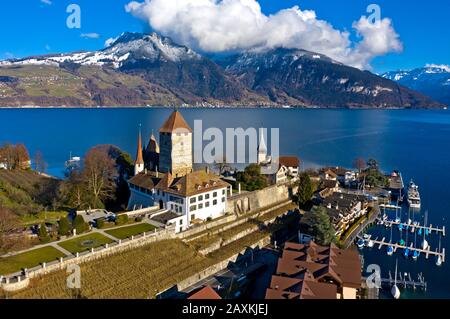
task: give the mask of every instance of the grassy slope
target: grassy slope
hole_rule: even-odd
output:
[[[55,192],[59,185],[59,181],[51,178],[44,177],[32,171],[24,170],[10,171],[4,170],[0,170],[0,204],[14,211],[17,215],[21,216],[39,213],[47,206],[51,204]]]

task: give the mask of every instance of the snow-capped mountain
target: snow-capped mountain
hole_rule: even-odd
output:
[[[273,101],[290,105],[300,105],[338,107],[375,107],[379,108],[390,107],[415,107],[419,105],[434,107],[436,103],[416,92],[400,86],[394,82],[380,77],[374,74],[347,66],[321,54],[295,49],[284,49],[280,48],[264,52],[249,52],[237,55],[220,62],[227,72],[237,78],[248,87],[262,95],[266,96]]]
[[[40,65],[59,66],[64,63],[73,63],[83,65],[110,66],[114,68],[119,68],[126,63],[132,63],[138,60],[144,59],[150,62],[154,62],[158,60],[163,60],[177,62],[193,59],[200,59],[201,56],[189,48],[176,44],[169,38],[160,36],[155,33],[150,34],[132,33],[124,33],[104,49],[99,51],[83,52],[78,52],[67,54],[50,55],[14,60],[0,61],[0,66],[17,65]]]
[[[264,52],[248,52],[228,57],[220,61],[214,61],[186,47],[158,34],[124,33],[106,47],[97,51],[37,56],[0,62],[0,106],[34,105],[39,106],[101,106],[178,105],[182,104],[232,106],[278,106],[287,105],[304,107],[439,108],[442,104],[385,78],[344,65],[321,54],[306,51],[279,48]]]
[[[382,77],[395,81],[411,89],[418,91],[450,106],[450,66],[446,65],[439,65],[431,64],[421,68],[419,68],[407,71],[393,71],[382,74]]]

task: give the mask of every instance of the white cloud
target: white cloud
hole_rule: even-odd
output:
[[[40,0],[40,2],[45,4],[48,5],[52,5],[52,1],[50,0]]]
[[[223,52],[236,50],[268,49],[277,47],[294,48],[299,48],[324,54],[340,62],[360,68],[370,68],[370,62],[374,57],[402,50],[402,45],[390,19],[386,18],[374,24],[370,23],[368,18],[364,17],[353,23],[353,27],[361,37],[360,42],[352,43],[349,32],[336,29],[326,21],[318,19],[315,12],[311,10],[302,10],[297,6],[287,9],[283,9],[272,15],[264,15],[259,4],[256,0],[147,0],[143,2],[132,1],[125,6],[126,11],[148,22],[152,29],[165,35],[171,36],[176,41],[207,52]]]
[[[440,64],[426,64],[425,68],[435,68],[445,70],[445,71],[450,73],[450,65]]]
[[[100,34],[96,33],[82,33],[80,36],[83,38],[96,39],[100,38]]]

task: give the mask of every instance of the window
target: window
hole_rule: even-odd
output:
[[[210,202],[206,202],[205,205],[206,208],[210,206]]]
[[[199,204],[198,207],[198,209],[203,209],[203,204]]]
[[[214,192],[213,195],[213,197],[217,197],[218,193],[216,192]]]
[[[180,219],[179,222],[180,226],[183,225],[183,219]]]
[[[226,190],[224,190],[226,189],[222,190],[222,195],[225,195],[226,194]]]
[[[203,195],[200,195],[198,198],[199,201],[203,201]]]
[[[196,203],[196,197],[192,197],[191,199],[190,197],[190,202],[191,204]]]
[[[190,205],[190,211],[193,211],[197,210],[197,206],[196,205],[192,205],[191,207]]]
[[[222,202],[225,202],[226,198],[224,196],[222,199]]]
[[[217,200],[213,200],[213,206],[217,205]]]
[[[192,214],[191,216],[191,220],[195,220],[195,214]]]

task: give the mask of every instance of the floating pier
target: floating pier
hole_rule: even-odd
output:
[[[381,278],[381,283],[390,287],[394,285],[395,283],[401,287],[406,289],[407,288],[417,289],[419,288],[425,291],[427,290],[427,283],[424,278],[422,273],[419,274],[418,277],[417,281],[412,279],[410,273],[405,273],[403,274],[400,272],[397,279],[393,278],[391,273],[389,270],[389,278]]]
[[[385,209],[395,210],[397,209],[399,210],[403,208],[400,206],[389,204],[379,204],[379,207]]]
[[[444,225],[442,228],[437,227],[433,227],[432,223],[428,226],[421,226],[420,224],[414,225],[413,223],[409,223],[399,222],[391,220],[384,220],[378,217],[378,221],[383,223],[389,227],[402,225],[404,229],[414,227],[416,232],[420,229],[424,230],[422,231],[428,230],[431,235],[434,231],[437,234],[441,233],[444,237],[446,234],[446,229]]]
[[[442,249],[442,252],[439,252],[439,250],[434,251],[429,247],[426,249],[417,248],[413,247],[413,245],[411,242],[410,246],[405,245],[401,245],[397,243],[393,243],[389,242],[384,238],[382,240],[378,240],[378,238],[374,239],[373,240],[371,235],[369,235],[365,238],[359,235],[358,234],[357,238],[366,241],[372,241],[375,247],[377,244],[378,246],[379,251],[382,247],[387,246],[392,246],[394,250],[394,254],[399,249],[405,249],[407,248],[412,252],[416,251],[425,255],[426,259],[428,259],[430,255],[431,256],[440,256],[443,264],[445,261],[445,248]]]

